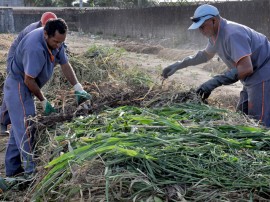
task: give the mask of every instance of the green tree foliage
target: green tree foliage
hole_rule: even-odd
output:
[[[93,7],[95,6],[95,0],[88,0],[87,2],[88,6]]]
[[[76,0],[24,0],[24,5],[27,6],[45,7],[56,7],[54,6],[63,7],[70,7],[74,6],[71,4]]]
[[[44,7],[54,7],[55,5],[55,1],[53,0],[24,0],[24,4],[25,6],[29,6]]]
[[[55,0],[56,6],[63,7],[72,7],[73,6],[72,2],[73,4],[74,0]]]

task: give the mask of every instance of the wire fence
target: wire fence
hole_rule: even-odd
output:
[[[107,7],[126,8],[141,8],[152,7],[171,6],[179,6],[192,5],[196,5],[206,3],[220,3],[229,2],[236,1],[234,2],[245,1],[251,1],[249,0],[121,0],[123,1],[115,0],[108,1],[104,0],[104,1],[101,0],[97,1],[97,0],[92,3],[94,3],[94,7]]]

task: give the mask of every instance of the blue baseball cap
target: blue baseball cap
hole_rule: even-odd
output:
[[[193,24],[187,29],[196,29],[200,27],[206,20],[218,15],[219,15],[219,12],[217,8],[211,5],[205,4],[200,6],[195,10],[194,15],[191,19],[193,22]]]

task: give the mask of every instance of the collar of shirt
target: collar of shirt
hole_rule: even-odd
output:
[[[226,24],[226,20],[222,18],[220,18],[220,21],[217,34],[216,37],[212,37],[209,39],[210,43],[214,46],[219,38],[220,38],[220,36],[222,33],[222,31],[221,31],[225,25]]]
[[[44,34],[44,30],[43,32],[43,46],[46,47],[47,50],[50,57],[50,61],[53,62],[54,62],[55,59],[55,55],[59,52],[59,49],[50,50],[45,39]]]

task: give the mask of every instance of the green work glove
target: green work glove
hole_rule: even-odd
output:
[[[9,185],[4,178],[0,177],[0,187],[1,193],[2,193],[8,190],[9,189]]]
[[[80,83],[76,83],[78,84],[74,85],[74,87],[73,87],[75,91],[76,101],[78,105],[87,100],[91,100],[92,98],[92,96],[84,90],[81,84]]]
[[[53,112],[57,112],[56,111],[54,108],[47,99],[46,99],[42,101],[43,111],[44,109],[44,115],[48,116],[49,115]]]
[[[84,90],[80,91],[75,91],[76,100],[77,104],[81,104],[83,102],[87,100],[91,100],[92,96]]]

